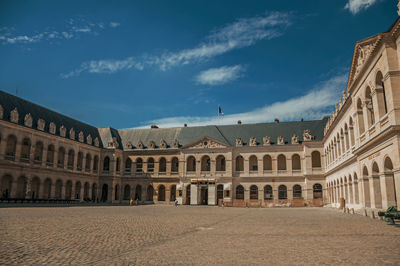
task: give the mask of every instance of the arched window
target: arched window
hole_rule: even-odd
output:
[[[256,185],[252,185],[250,188],[250,200],[258,200],[258,187]]]
[[[5,159],[10,160],[14,160],[15,158],[16,148],[17,140],[16,136],[12,135],[10,135],[7,140],[7,144],[6,149]]]
[[[116,171],[119,172],[120,170],[120,159],[121,158],[117,157],[116,162]]]
[[[244,171],[244,158],[240,155],[236,157],[236,171]]]
[[[272,171],[272,159],[270,155],[265,155],[263,158],[263,170],[268,171]]]
[[[110,160],[108,156],[107,155],[104,159],[103,164],[103,171],[104,171],[108,172],[110,169]]]
[[[345,148],[346,152],[348,150],[350,146],[349,139],[349,132],[347,124],[347,122],[344,127],[345,143]]]
[[[77,170],[80,171],[82,170],[83,166],[83,154],[82,152],[78,152],[77,161]]]
[[[170,201],[173,202],[175,201],[176,197],[176,185],[172,185],[170,189]]]
[[[151,157],[150,157],[147,162],[147,172],[152,173],[154,172],[154,159]]]
[[[173,157],[171,163],[171,172],[174,173],[178,173],[179,165],[179,161],[177,157]]]
[[[301,170],[301,163],[300,156],[298,154],[294,154],[292,157],[292,170]]]
[[[123,199],[125,200],[129,200],[130,198],[130,189],[131,189],[129,185],[125,185],[124,190]]]
[[[379,176],[379,168],[376,162],[374,162],[372,168],[372,174],[377,176],[378,174]]]
[[[147,188],[146,194],[147,196],[146,200],[149,201],[153,201],[154,191],[154,190],[153,186],[149,185]]]
[[[273,200],[273,191],[272,186],[268,185],[267,184],[264,188],[264,200]]]
[[[17,181],[17,198],[25,198],[27,191],[27,180],[24,176],[20,176]]]
[[[72,183],[69,179],[66,183],[65,190],[65,199],[69,200],[72,199]]]
[[[256,156],[255,155],[251,155],[253,156],[250,156],[249,161],[249,167],[250,171],[258,171],[258,161]]]
[[[130,173],[131,172],[132,162],[130,158],[128,157],[125,162],[125,171],[126,173]]]
[[[302,190],[301,186],[296,184],[296,185],[293,186],[293,198],[302,198]]]
[[[312,159],[312,167],[315,168],[320,168],[321,166],[321,159],[320,152],[318,151],[313,151],[311,155]]]
[[[360,98],[358,98],[357,103],[357,118],[358,122],[359,130],[360,135],[364,133],[365,129],[364,122],[362,102]]]
[[[218,157],[217,155],[216,162],[216,171],[224,171],[226,170],[226,166],[225,157],[223,155],[219,155]]]
[[[115,200],[119,200],[119,186],[117,183],[115,186],[115,197],[114,195]]]
[[[75,199],[80,199],[81,189],[81,183],[78,181],[75,186]]]
[[[88,182],[85,182],[84,187],[84,195],[83,197],[84,201],[88,201],[90,200],[89,196],[89,192],[90,186]]]
[[[282,154],[280,154],[277,159],[278,166],[278,170],[284,170],[288,169],[286,167],[286,157]]]
[[[74,152],[71,148],[71,150],[69,150],[68,155],[67,167],[72,170],[74,165]]]
[[[245,199],[244,198],[244,189],[242,185],[238,185],[236,188],[236,199],[241,200]]]
[[[351,117],[350,116],[349,122],[349,126],[350,138],[350,142],[351,142],[350,146],[354,146],[355,144],[355,139],[354,130],[353,121]]]
[[[86,159],[85,170],[86,172],[90,172],[91,160],[91,156],[88,152],[86,155]]]
[[[160,185],[158,188],[158,201],[165,201],[165,187],[164,185]]]
[[[375,122],[374,111],[374,107],[372,98],[371,91],[370,87],[367,87],[365,93],[365,97],[366,101],[365,103],[367,108],[368,116],[367,114],[368,127],[371,127]]]
[[[32,179],[31,188],[31,197],[35,199],[39,198],[40,184],[40,180],[37,176]]]
[[[139,200],[139,202],[142,198],[142,187],[141,185],[137,185],[135,191],[135,200]]]
[[[159,164],[159,172],[161,173],[165,173],[166,171],[166,160],[163,156],[161,159],[160,157]]]
[[[42,161],[43,151],[43,143],[41,142],[37,142],[35,146],[34,156],[34,160],[36,163],[40,163]]]
[[[201,171],[210,171],[210,157],[206,155],[207,156],[203,156],[201,160]]]
[[[379,117],[381,117],[387,113],[387,109],[386,94],[382,73],[379,71],[376,76],[375,83],[375,89],[377,97],[377,107],[379,115]]]
[[[222,199],[223,199],[223,195],[224,189],[222,184],[218,184],[220,185],[217,185],[217,204],[219,200]]]
[[[99,162],[99,159],[97,155],[94,156],[93,169],[95,171],[97,171]]]
[[[322,185],[317,183],[318,184],[314,184],[313,187],[313,197],[314,199],[318,199],[323,197]]]
[[[384,171],[386,172],[390,172],[390,174],[393,170],[393,166],[392,161],[389,157],[386,157],[384,163]]]
[[[0,185],[1,185],[2,197],[6,199],[8,199],[10,197],[13,179],[12,176],[8,175],[6,175],[2,177]]]
[[[187,170],[188,172],[192,172],[196,171],[196,161],[194,157],[193,156],[189,156],[187,160]]]
[[[23,162],[29,162],[30,151],[31,147],[31,143],[29,139],[28,138],[24,138],[26,139],[23,139],[21,150],[21,155],[20,160]]]
[[[58,168],[64,168],[65,156],[65,151],[64,147],[59,147],[58,154],[57,164]]]
[[[140,173],[143,172],[143,160],[141,158],[137,158],[136,161],[136,172]]]
[[[55,195],[56,199],[62,199],[62,187],[63,185],[61,180],[59,178],[56,182],[55,187]]]
[[[47,154],[47,160],[46,158],[47,165],[48,165],[52,166],[54,162],[54,156],[55,150],[54,145],[50,144],[48,147]]]
[[[287,199],[287,189],[285,185],[280,185],[278,188],[278,199]]]
[[[46,179],[44,182],[43,187],[42,197],[45,199],[49,199],[51,196],[51,191],[52,183],[51,179],[47,178]]]

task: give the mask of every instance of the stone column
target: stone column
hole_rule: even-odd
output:
[[[244,158],[244,169],[243,167],[244,173],[247,177],[249,174],[250,169],[249,168],[249,158],[245,157]]]
[[[362,177],[360,180],[359,184],[361,184],[361,191],[360,195],[362,195],[360,204],[361,203],[363,207],[369,207],[371,206],[370,195],[369,183],[369,179],[365,177]]]
[[[165,201],[166,203],[170,203],[171,192],[170,187],[171,186],[166,187],[168,186],[165,186]]]
[[[396,206],[395,197],[395,193],[394,178],[393,174],[388,174],[384,173],[380,175],[380,183],[382,195],[382,209],[386,209],[390,206]]]
[[[380,185],[380,179],[378,175],[374,175],[369,178],[369,179],[371,202],[371,208],[382,208],[382,201]]]

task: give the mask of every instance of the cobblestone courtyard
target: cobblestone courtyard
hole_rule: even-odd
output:
[[[202,207],[179,207],[150,205],[135,207],[126,206],[31,208],[0,208],[0,264],[149,264],[317,264],[321,263],[362,264],[400,264],[400,228],[388,225],[384,222],[356,215],[344,214],[334,210],[319,208],[263,209]]]

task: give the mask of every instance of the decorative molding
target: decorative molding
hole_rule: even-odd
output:
[[[52,121],[49,125],[49,132],[52,134],[56,134],[56,124],[53,122]]]
[[[142,141],[140,139],[138,143],[136,146],[138,149],[144,149],[144,145]]]
[[[174,148],[179,148],[180,145],[178,140],[176,139],[175,138],[173,145]]]
[[[163,138],[160,142],[160,146],[159,144],[160,148],[165,149],[166,149],[168,145],[167,144],[167,143]]]
[[[75,132],[73,128],[71,128],[69,132],[69,135],[70,139],[75,140]]]
[[[285,143],[284,137],[282,136],[278,136],[277,140],[277,144],[280,145],[284,145]]]
[[[148,148],[153,149],[157,148],[156,147],[156,146],[155,142],[151,140],[148,145]]]
[[[66,137],[66,129],[64,125],[63,124],[60,128],[60,136],[62,137]]]
[[[314,138],[315,137],[310,134],[310,131],[311,130],[307,129],[303,131],[303,141],[312,141]]]
[[[255,137],[251,137],[249,140],[249,146],[257,146],[257,141]]]
[[[89,134],[86,138],[86,142],[87,144],[92,145],[93,141],[91,135]]]
[[[24,125],[31,128],[33,123],[33,119],[31,114],[29,113],[25,115],[24,120]]]
[[[242,147],[243,145],[243,140],[240,138],[236,138],[236,142],[235,140],[236,144],[236,147]]]
[[[99,140],[97,136],[94,140],[94,145],[97,147],[99,147]]]
[[[37,125],[37,129],[43,131],[44,131],[45,125],[45,120],[40,118],[39,120],[38,118]]]
[[[291,144],[299,144],[299,139],[297,135],[295,134],[294,134],[291,139]]]
[[[129,149],[133,149],[133,145],[131,141],[128,141],[126,144],[126,148]]]
[[[81,141],[83,144],[84,140],[84,134],[81,130],[78,135],[78,139],[80,143]]]
[[[19,117],[18,109],[16,108],[14,108],[10,113],[10,121],[14,123],[18,123]]]
[[[263,139],[263,145],[266,146],[272,145],[271,144],[271,137],[269,136],[264,136]]]

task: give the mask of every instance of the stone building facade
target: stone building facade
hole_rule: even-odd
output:
[[[11,198],[48,199],[72,199],[84,201],[123,203],[133,199],[146,203],[170,203],[177,199],[180,204],[201,205],[215,205],[223,201],[225,205],[257,207],[288,206],[315,206],[328,205],[336,207],[344,204],[348,207],[373,213],[390,205],[400,206],[400,95],[399,42],[400,23],[398,19],[388,31],[371,37],[356,43],[347,88],[331,116],[315,121],[280,122],[256,124],[245,124],[239,123],[235,125],[169,128],[129,129],[97,128],[62,115],[4,92],[0,92],[0,195]]]

